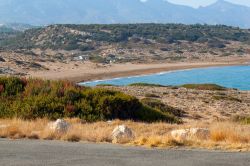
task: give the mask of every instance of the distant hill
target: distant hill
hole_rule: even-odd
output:
[[[7,39],[10,38],[14,37],[14,38],[19,35],[20,35],[26,30],[31,29],[36,27],[34,26],[32,26],[28,24],[11,23],[7,23],[5,24],[0,24],[0,43],[1,43]]]
[[[96,23],[100,24],[121,23],[176,23],[193,24],[197,23],[216,24],[223,24],[233,26],[238,26],[242,28],[250,28],[250,7],[243,6],[230,3],[223,0],[219,0],[215,3],[206,7],[201,7],[197,9],[185,6],[173,4],[163,0],[147,0],[146,2],[142,2],[139,0],[0,0],[0,23],[15,22],[25,23],[35,25],[62,24],[81,24]]]
[[[22,71],[31,68],[37,70],[42,67],[36,64],[32,64],[34,59],[38,62],[55,62],[66,63],[76,61],[89,60],[95,63],[100,63],[104,64],[111,63],[139,63],[166,62],[170,63],[175,62],[195,62],[199,61],[205,62],[210,60],[221,59],[224,63],[230,58],[246,58],[250,53],[250,30],[234,27],[222,25],[206,25],[196,24],[192,25],[178,24],[159,24],[152,23],[148,24],[92,24],[88,25],[70,24],[57,24],[44,27],[29,29],[23,32],[18,32],[0,33],[0,48],[1,54],[6,62],[9,61],[20,67]],[[26,56],[28,62],[22,62]],[[4,67],[8,67],[7,62]],[[20,60],[15,59],[20,58]]]
[[[169,44],[184,41],[196,43],[205,43],[210,47],[214,47],[223,48],[225,43],[232,41],[250,44],[250,30],[221,25],[212,26],[195,24],[197,25],[171,24],[150,24],[125,24],[99,25],[95,24],[91,25],[82,25],[66,24],[53,25],[42,28],[36,28],[27,30],[22,33],[20,32],[16,35],[8,38],[0,43],[0,47],[5,48],[17,49],[24,48],[36,48],[47,49],[49,48],[54,50],[58,49],[69,50],[81,50],[83,51],[92,50],[96,47],[100,47],[104,43],[110,44],[114,43],[127,43],[130,41],[136,42],[144,41],[144,44],[148,42],[152,42]]]
[[[11,28],[7,27],[3,25],[0,25],[0,33],[11,33],[15,32],[15,30]]]
[[[36,27],[28,24],[14,23],[7,23],[5,24],[0,24],[0,32],[22,32],[29,29],[35,28]]]

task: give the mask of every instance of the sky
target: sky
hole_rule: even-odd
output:
[[[196,8],[200,6],[206,6],[213,3],[217,1],[218,0],[167,0],[170,2],[178,4],[186,5],[191,6]],[[249,6],[250,6],[250,0],[225,0],[232,3],[233,3]]]

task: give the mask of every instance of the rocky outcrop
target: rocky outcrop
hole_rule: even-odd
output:
[[[62,133],[63,133],[67,132],[70,126],[70,124],[64,120],[63,119],[59,119],[54,122],[49,123],[48,126],[49,129],[55,132]]]
[[[0,57],[0,62],[6,62],[4,58]]]
[[[118,126],[113,130],[112,135],[112,142],[115,143],[125,143],[130,141],[134,139],[133,131],[131,129],[124,125],[119,125],[121,126]]]
[[[195,137],[203,139],[208,139],[210,136],[210,130],[206,128],[191,128],[189,132],[190,132],[191,137]]]
[[[209,129],[203,128],[192,128],[190,129],[185,129],[175,130],[171,131],[171,135],[174,139],[179,140],[187,140],[193,138],[204,139],[208,139],[210,135],[210,133]]]
[[[187,129],[181,129],[179,130],[175,130],[171,131],[171,135],[174,139],[179,140],[184,140],[188,138],[189,130]]]

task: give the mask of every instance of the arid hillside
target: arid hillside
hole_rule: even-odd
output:
[[[250,91],[226,90],[203,90],[189,89],[181,87],[158,87],[138,86],[116,87],[107,87],[105,88],[118,90],[131,95],[135,96],[140,99],[144,99],[147,98],[154,101],[154,100],[159,101],[165,104],[170,106],[181,110],[184,112],[183,117],[184,122],[208,122],[219,121],[232,120],[236,118],[243,117],[250,117]]]

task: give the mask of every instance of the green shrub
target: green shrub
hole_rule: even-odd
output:
[[[115,86],[117,85],[109,84],[99,84],[95,86],[97,86],[97,87],[110,86]]]
[[[124,94],[117,94],[113,96],[104,96],[99,99],[97,106],[97,111],[102,112],[102,113],[106,120],[107,119],[116,119],[116,118],[124,120],[129,119],[137,119],[136,115],[135,117],[135,112],[139,109],[141,108],[141,104],[138,99],[135,98]]]
[[[21,92],[24,91],[24,88],[26,84],[26,81],[18,78],[12,77],[0,77],[0,95],[3,96],[11,96],[16,95]]]
[[[152,122],[159,121],[171,123],[180,123],[181,121],[177,118],[174,116],[170,114],[165,113],[160,110],[152,108],[146,105],[145,105],[138,110],[135,115],[137,115],[135,116],[139,118],[136,120],[139,120],[147,122]]]
[[[151,87],[168,87],[163,85],[158,84],[154,84],[144,83],[134,83],[132,84],[127,85],[130,86],[140,86],[144,87],[142,86]]]
[[[250,116],[236,116],[231,119],[235,122],[236,122],[248,125],[249,123],[250,125]]]
[[[105,58],[102,57],[98,55],[93,55],[95,56],[90,56],[90,61],[94,62],[95,63],[105,63]]]
[[[56,119],[65,117],[64,114],[64,103],[60,101],[60,99],[53,96],[39,95],[37,96],[31,96],[27,98],[21,99],[17,99],[17,100],[13,102],[12,106],[10,108],[16,117],[20,118],[29,119],[43,118],[46,117],[52,119]]]
[[[172,114],[179,117],[183,116],[185,112],[181,110],[167,105],[163,103],[159,100],[150,98],[145,98],[140,101],[143,103],[143,104],[155,109],[161,110],[161,112],[166,112],[164,113]]]
[[[180,86],[188,89],[204,90],[208,90],[217,91],[227,90],[228,89],[219,85],[213,84],[187,84]]]
[[[12,104],[12,100],[11,99],[7,100],[4,98],[0,96],[0,102],[1,100],[0,105],[0,118],[10,118],[14,116],[14,112],[10,109],[9,109]]]
[[[242,102],[242,100],[231,96],[224,96],[220,95],[216,95],[212,97],[214,98],[212,99],[219,100],[225,100],[238,102]]]
[[[149,93],[148,93],[144,95],[146,96],[144,97],[151,98],[159,98],[161,97],[155,94]]]

